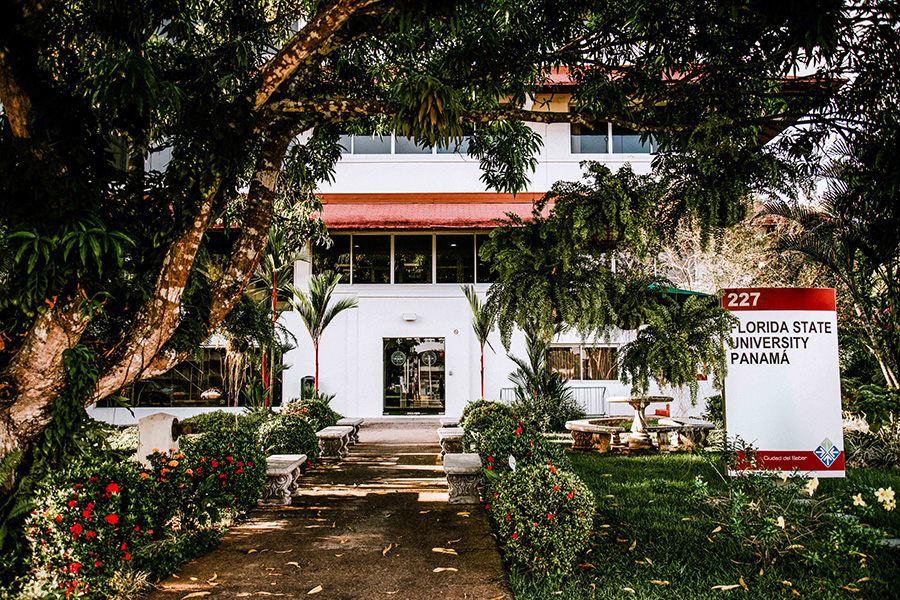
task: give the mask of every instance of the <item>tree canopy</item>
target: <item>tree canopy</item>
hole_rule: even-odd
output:
[[[487,186],[504,191],[522,190],[540,142],[524,122],[616,123],[656,137],[662,150],[659,166],[672,173],[668,219],[691,218],[712,229],[740,218],[742,196],[755,182],[776,182],[774,150],[758,143],[792,123],[817,123],[789,137],[791,158],[801,157],[835,124],[850,125],[858,113],[846,109],[865,82],[836,86],[859,52],[880,47],[880,29],[895,32],[895,2],[855,3],[821,0],[801,4],[763,0],[590,2],[586,0],[219,0],[16,0],[0,6],[0,326],[0,456],[29,448],[51,420],[50,408],[70,382],[64,367],[66,352],[79,346],[93,360],[92,394],[69,401],[85,404],[141,378],[166,371],[214,330],[239,299],[265,247],[276,195],[313,187],[332,173],[340,132],[395,131],[432,144],[456,139],[476,123],[469,152],[481,162]],[[570,112],[558,113],[528,102],[535,88],[551,92],[559,72],[575,78]],[[226,244],[213,244],[209,231],[217,223],[240,226]],[[799,63],[814,73],[802,82],[792,78]],[[894,76],[892,64],[871,76]],[[154,168],[162,154],[170,157],[163,168]],[[279,184],[283,166],[293,174]]]

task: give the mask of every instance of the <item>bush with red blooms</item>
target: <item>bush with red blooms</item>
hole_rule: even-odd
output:
[[[152,534],[145,508],[146,492],[134,463],[91,459],[79,461],[64,469],[53,471],[41,484],[36,507],[27,521],[27,538],[31,544],[33,569],[50,580],[67,596],[88,593],[95,596],[107,596],[109,580],[116,571],[131,570],[132,555],[136,547]]]

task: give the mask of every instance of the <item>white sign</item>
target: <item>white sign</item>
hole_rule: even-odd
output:
[[[844,462],[836,312],[834,290],[802,288],[725,289],[722,305],[740,320],[733,328],[727,350],[728,371],[725,382],[725,420],[728,438],[738,437],[758,449],[757,461],[764,469],[790,472],[796,469],[803,474],[821,477],[844,477]]]

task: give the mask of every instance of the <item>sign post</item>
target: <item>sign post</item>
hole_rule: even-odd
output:
[[[767,470],[791,472],[795,470],[804,475],[822,477],[841,477],[845,476],[844,461],[835,294],[833,289],[794,288],[744,288],[725,290],[722,302],[739,320],[732,330],[727,356],[728,371],[725,382],[725,422],[729,438],[739,437],[757,449],[758,464]]]

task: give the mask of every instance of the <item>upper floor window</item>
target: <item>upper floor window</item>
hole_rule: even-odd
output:
[[[605,123],[593,127],[577,124],[571,124],[571,153],[576,154],[588,153],[605,154],[649,154],[656,149],[655,141],[652,136],[642,143],[640,133],[611,123]]]
[[[548,350],[547,361],[551,372],[560,374],[563,378],[573,380],[617,380],[617,347],[607,346],[598,346],[579,344],[571,344],[569,345],[554,345]]]
[[[392,134],[375,135],[370,136],[345,134],[340,136],[339,142],[343,149],[342,154],[362,155],[381,154],[420,154],[424,155],[435,154],[464,154],[468,153],[469,137],[465,136],[459,140],[451,140],[446,144],[435,147],[409,137]]]
[[[474,283],[488,283],[495,280],[488,263],[478,258],[477,251],[489,235],[468,233],[456,234],[404,233],[400,234],[333,234],[331,247],[314,247],[312,261],[313,273],[320,273],[327,270],[342,273],[342,283],[410,284],[449,283],[453,284]]]

